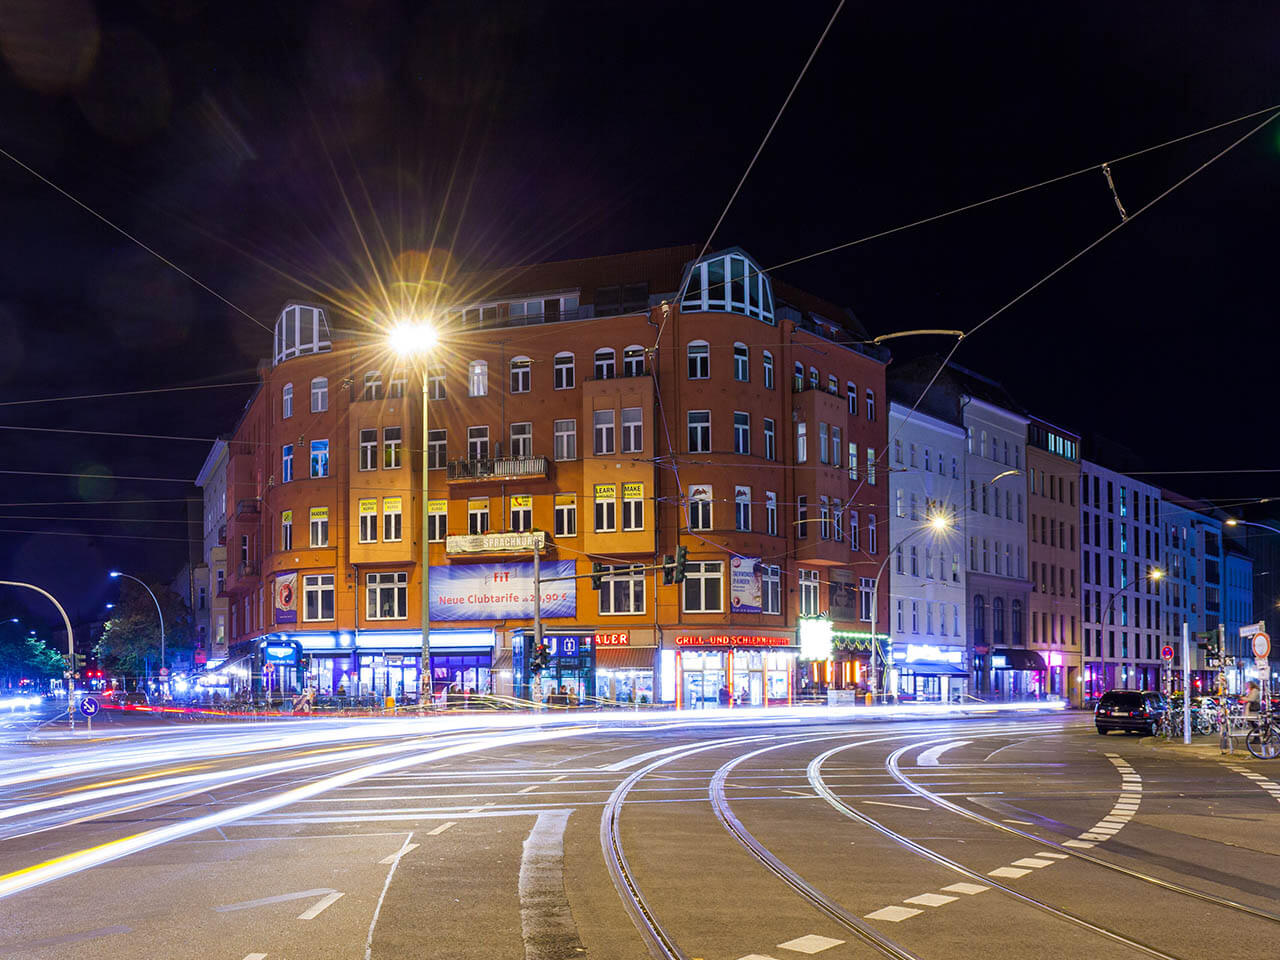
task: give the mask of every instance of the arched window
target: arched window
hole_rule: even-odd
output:
[[[749,381],[749,348],[741,342],[735,342],[733,349],[733,367],[735,380],[744,382]]]
[[[615,351],[611,348],[602,348],[595,351],[593,375],[596,380],[611,379],[616,376],[615,359]]]
[[[762,351],[763,377],[763,384],[765,389],[774,389],[774,361],[772,353],[768,351]]]
[[[1022,604],[1020,600],[1014,599],[1011,603],[1011,636],[1012,644],[1016,646],[1022,645],[1023,641],[1023,619]]]
[[[763,271],[740,253],[712,257],[691,267],[680,305],[682,311],[686,313],[703,310],[726,311],[749,315],[772,325],[775,321],[770,281]]]
[[[365,372],[362,400],[377,400],[382,398],[382,379],[380,371],[374,370]]]
[[[531,392],[531,359],[526,356],[516,356],[510,362],[510,390],[511,394]]]
[[[488,366],[486,361],[476,360],[470,362],[468,382],[470,396],[475,397],[486,396],[488,384]]]
[[[995,597],[992,602],[992,643],[996,646],[1002,646],[1004,643],[1004,600],[1000,597]]]
[[[625,348],[623,352],[623,377],[634,377],[643,376],[645,372],[645,349],[639,345],[632,345]]]
[[[687,353],[688,379],[709,379],[709,344],[705,341],[693,341],[688,344]]]
[[[328,383],[327,378],[321,377],[316,377],[311,382],[311,412],[315,413],[327,411],[328,407]]]
[[[809,385],[810,389],[817,389],[819,385],[819,375],[816,367],[810,366],[809,369]]]
[[[293,383],[286,383],[282,389],[282,419],[287,419],[293,416]]]
[[[555,390],[572,389],[575,385],[575,358],[572,352],[560,352],[555,355],[553,362],[553,386]]]
[[[794,392],[801,392],[804,387],[804,368],[802,363],[798,362],[794,363],[793,386]]]
[[[971,626],[974,644],[986,644],[985,623],[985,602],[982,595],[975,595],[973,602],[973,622]]]

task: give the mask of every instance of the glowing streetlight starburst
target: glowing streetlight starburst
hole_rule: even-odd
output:
[[[400,323],[392,328],[388,336],[388,342],[393,351],[401,356],[420,355],[427,353],[437,344],[438,338],[435,328],[430,324],[423,322]]]

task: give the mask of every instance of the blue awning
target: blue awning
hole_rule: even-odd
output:
[[[953,663],[929,661],[903,661],[894,663],[898,669],[911,671],[917,674],[930,675],[944,675],[967,676],[968,672],[962,667]]]

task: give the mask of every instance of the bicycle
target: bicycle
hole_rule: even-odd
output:
[[[1251,755],[1259,759],[1270,760],[1280,758],[1280,719],[1273,715],[1250,715],[1247,719],[1250,728],[1245,737],[1245,745]]]

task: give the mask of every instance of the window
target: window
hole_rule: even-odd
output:
[[[777,509],[777,497],[776,492],[771,491],[767,491],[765,495],[766,521],[766,532],[770,535],[776,536],[778,532]]]
[[[781,614],[781,578],[780,567],[776,565],[762,565],[761,612],[767,614]]]
[[[919,577],[918,547],[915,544],[910,547],[910,575],[913,577]]]
[[[645,349],[637,344],[625,348],[623,352],[622,372],[624,377],[636,377],[643,376],[645,372]]]
[[[911,602],[911,631],[914,635],[919,633],[919,601],[913,599]]]
[[[293,549],[293,534],[292,511],[288,510],[281,513],[280,549],[285,552]]]
[[[831,539],[831,524],[830,503],[827,495],[821,495],[819,502],[819,529],[820,539],[825,540]]]
[[[627,407],[622,409],[621,426],[621,452],[640,452],[643,448],[643,412],[641,407]]]
[[[876,460],[874,448],[868,447],[866,453],[866,482],[870,485],[876,485]]]
[[[402,428],[397,426],[383,428],[383,469],[398,469],[401,465]]]
[[[428,385],[428,396],[430,401],[440,401],[446,399],[446,391],[445,378],[443,374],[429,376]]]
[[[722,561],[706,561],[704,562],[687,562],[686,567],[686,575],[683,592],[683,611],[690,613],[706,613],[721,612],[722,576]]]
[[[859,582],[860,620],[871,622],[875,582],[874,578],[862,577]]]
[[[642,565],[605,565],[605,574],[602,578],[599,593],[599,611],[601,615],[640,614],[645,613],[645,594],[644,571]]]
[[[823,422],[819,422],[819,462],[823,464],[827,464],[829,459],[828,454],[828,425]]]
[[[468,427],[468,459],[472,461],[485,460],[489,458],[489,427],[485,426],[474,426]]]
[[[391,399],[401,399],[405,396],[407,383],[407,379],[404,375],[393,372],[393,376],[390,381],[387,396]]]
[[[328,383],[327,378],[319,377],[311,380],[311,412],[315,413],[327,411],[328,407]]]
[[[709,379],[709,344],[705,341],[693,341],[688,344],[687,351],[687,370],[689,379]]]
[[[808,385],[810,389],[817,390],[819,383],[819,374],[817,368],[810,365],[808,373]]]
[[[385,572],[383,573],[370,573],[366,575],[366,617],[371,620],[386,619],[407,619],[407,572]]]
[[[287,444],[282,446],[282,454],[281,471],[282,483],[287,483],[293,480],[293,444]]]
[[[870,389],[866,389],[866,416],[869,421],[874,421],[876,418],[875,393]]]
[[[749,381],[749,350],[747,346],[739,342],[734,344],[734,379],[740,381],[745,382]]]
[[[510,392],[513,394],[531,392],[531,360],[526,356],[517,356],[510,361]]]
[[[859,512],[855,511],[850,511],[849,530],[849,539],[851,552],[860,550]]]
[[[688,411],[687,418],[688,448],[689,452],[711,452],[710,410],[705,410]]]
[[[594,490],[594,529],[595,533],[612,532],[617,530],[616,513],[616,484],[596,484]]]
[[[576,496],[572,494],[557,494],[555,498],[554,531],[555,537],[576,537]]]
[[[803,420],[796,423],[796,462],[802,463],[807,461],[807,423]]]
[[[834,395],[838,395],[838,380],[836,376],[830,373],[827,378],[827,393]]]
[[[752,528],[751,519],[751,488],[744,486],[735,486],[735,529],[742,532],[750,532]]]
[[[359,470],[368,471],[376,469],[377,429],[361,429],[359,433]]]
[[[689,514],[689,530],[694,531],[712,530],[712,487],[705,485],[698,485],[690,488],[688,508]]]
[[[359,501],[359,543],[369,543],[377,541],[377,526],[376,499],[369,499]]]
[[[851,381],[846,381],[848,412],[850,416],[856,416],[858,411],[858,390],[856,384]]]
[[[532,526],[532,495],[514,495],[510,497],[510,518],[509,529],[514,532],[528,532]]]
[[[447,501],[428,501],[427,538],[429,542],[445,542],[447,534]],[[384,505],[384,516],[387,509]],[[383,539],[391,539],[389,536]]]
[[[804,366],[799,362],[794,363],[793,382],[793,392],[801,392],[804,388]]]
[[[574,354],[566,352],[556,353],[553,362],[553,388],[559,390],[572,389],[575,385],[575,359]]]
[[[282,419],[287,419],[293,416],[293,383],[286,383],[282,389]]]
[[[593,421],[594,455],[612,455],[615,451],[615,410],[609,409],[607,410],[597,410],[593,412]]]
[[[773,355],[768,351],[762,351],[762,361],[763,367],[762,374],[762,380],[764,388],[770,390],[774,389],[774,364]]]
[[[311,507],[309,518],[310,545],[313,548],[320,548],[329,546],[329,516],[327,507]]]
[[[382,399],[382,379],[381,372],[377,370],[367,371],[364,377],[364,383],[362,395],[362,399],[366,401],[377,400]]]
[[[748,412],[734,411],[734,453],[750,455],[750,416]]]
[[[470,498],[468,502],[468,532],[472,535],[477,535],[487,533],[489,529],[489,498]]]
[[[627,531],[639,531],[644,529],[644,510],[643,485],[639,483],[623,483],[622,518],[622,530]]]
[[[218,595],[225,593],[225,571],[219,568],[216,572],[216,590]]]
[[[473,397],[487,396],[488,378],[488,368],[487,361],[470,361],[468,383],[469,395]]]
[[[856,442],[848,442],[848,455],[849,479],[853,480],[857,480],[858,476],[858,447]]]
[[[615,359],[615,351],[611,348],[602,348],[595,351],[594,358],[593,377],[598,380],[612,379],[616,376]]]
[[[764,418],[763,423],[764,445],[764,457],[768,460],[776,460],[776,444],[775,423],[773,419],[769,418]],[[735,413],[735,430],[736,428],[736,419],[737,415]],[[749,414],[742,415],[749,418]]]
[[[307,621],[330,620],[334,619],[334,574],[306,575],[303,579],[304,600],[303,619]]]
[[[427,453],[428,457],[428,468],[443,468],[446,463],[446,431],[442,429],[428,431]]]
[[[313,440],[310,444],[310,476],[315,479],[329,476],[329,440]]]
[[[877,521],[875,515],[868,515],[867,540],[867,553],[872,555],[876,554],[878,550],[877,541]]]
[[[798,572],[800,596],[799,601],[800,615],[814,617],[820,615],[820,592],[818,571],[801,569]]]
[[[532,422],[518,422],[510,425],[510,456],[519,459],[525,459],[532,456]]]
[[[570,461],[576,459],[576,420],[554,420],[554,458],[558,461]]]
[[[839,427],[833,426],[831,434],[830,455],[831,466],[840,467],[841,448],[841,431]]]

